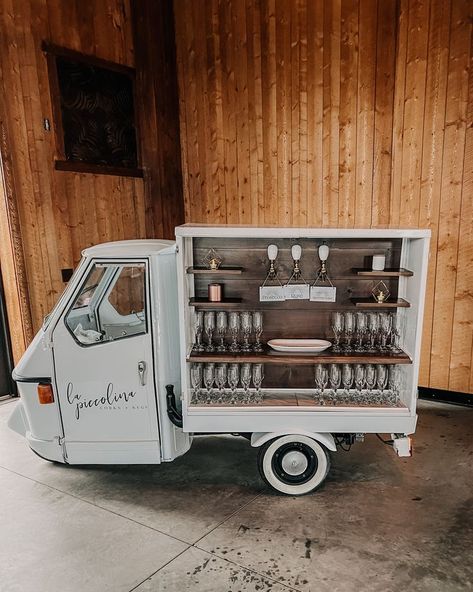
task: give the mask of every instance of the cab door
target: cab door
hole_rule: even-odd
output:
[[[72,464],[160,463],[159,433],[152,348],[149,272],[147,261],[129,261],[123,262],[96,260],[91,263],[67,309],[53,331],[53,349],[56,388],[64,430],[64,443],[68,462]]]

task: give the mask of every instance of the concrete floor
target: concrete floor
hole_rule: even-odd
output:
[[[323,488],[315,494],[301,498],[278,497],[267,490],[258,476],[255,452],[243,438],[199,437],[187,455],[171,464],[154,467],[99,467],[77,468],[45,462],[28,450],[23,439],[8,430],[5,423],[16,402],[0,405],[0,592],[64,592],[259,591],[348,592],[355,591],[461,592],[473,589],[473,409],[420,402],[414,458],[401,459],[372,435],[349,451],[332,454],[332,469]]]

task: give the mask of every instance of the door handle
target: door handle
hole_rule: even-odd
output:
[[[146,370],[146,362],[141,360],[138,364],[138,372],[141,386],[145,386],[146,382],[145,376]]]

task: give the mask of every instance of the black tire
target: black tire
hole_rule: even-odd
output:
[[[271,488],[280,493],[295,496],[305,495],[318,489],[323,483],[330,469],[330,457],[327,449],[317,441],[307,436],[301,435],[287,435],[270,440],[259,449],[258,456],[258,467],[261,477]]]

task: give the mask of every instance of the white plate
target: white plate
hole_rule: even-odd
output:
[[[319,339],[274,339],[267,342],[269,346],[276,351],[290,353],[316,353],[324,351],[332,345],[330,341]]]

